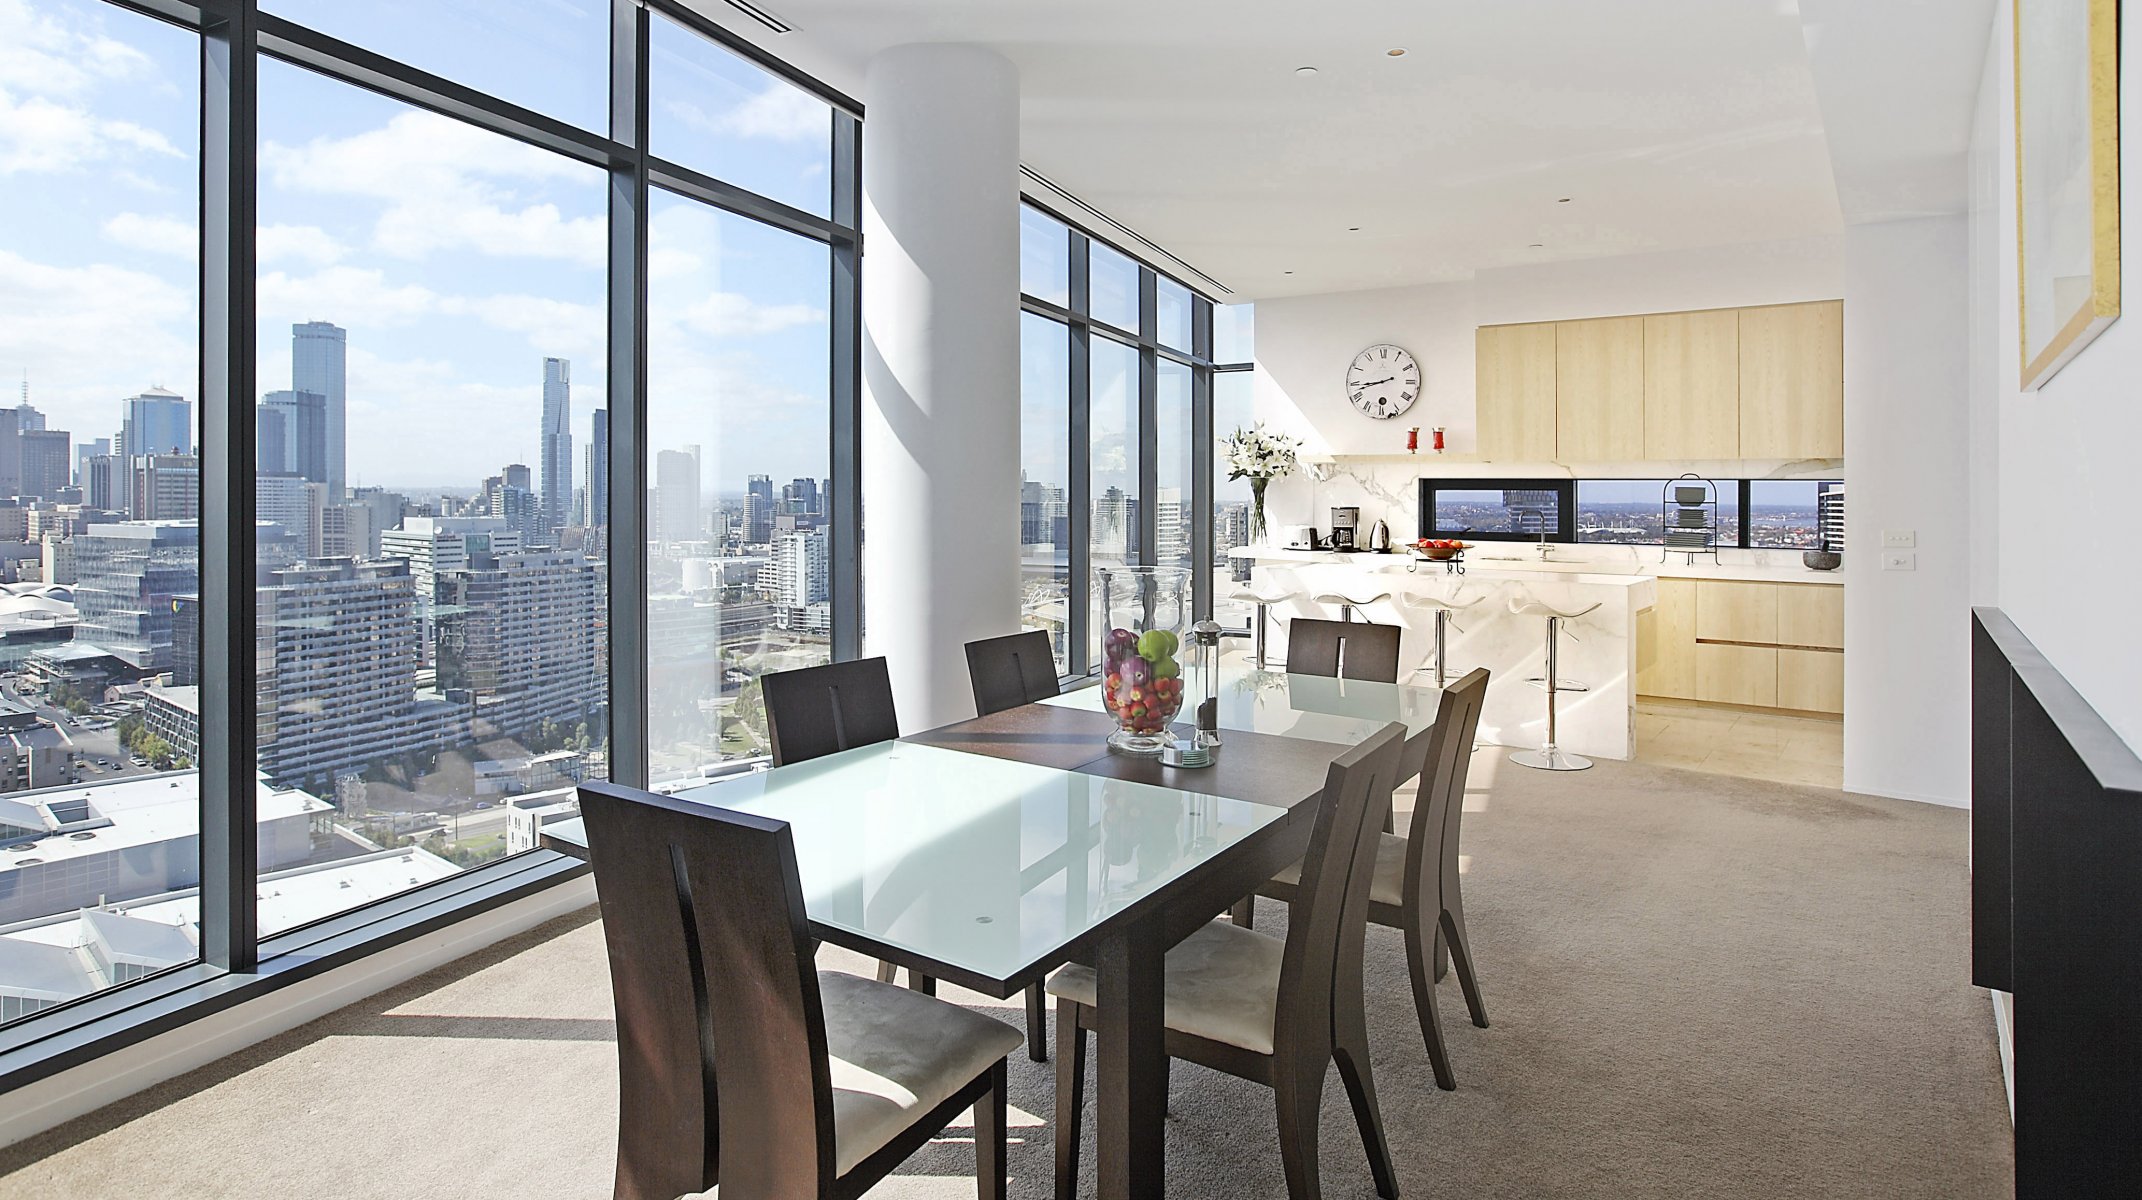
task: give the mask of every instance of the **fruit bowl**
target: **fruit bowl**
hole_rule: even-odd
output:
[[[1107,741],[1112,750],[1130,755],[1157,756],[1174,740],[1169,727],[1182,708],[1188,683],[1177,655],[1182,646],[1181,634],[1191,610],[1190,572],[1177,568],[1130,567],[1102,569],[1102,617],[1109,629],[1102,639],[1104,707],[1118,725]]]
[[[1462,541],[1452,540],[1424,539],[1415,543],[1413,548],[1419,554],[1434,561],[1449,561],[1470,547]]]

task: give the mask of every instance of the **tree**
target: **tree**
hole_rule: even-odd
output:
[[[158,770],[169,770],[177,757],[175,748],[167,741],[155,733],[146,733],[135,746],[135,752],[150,761],[151,765]]]

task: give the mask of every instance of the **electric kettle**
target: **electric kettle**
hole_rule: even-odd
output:
[[[1379,519],[1374,523],[1369,540],[1369,550],[1378,553],[1390,553],[1393,549],[1390,528],[1385,520]]]

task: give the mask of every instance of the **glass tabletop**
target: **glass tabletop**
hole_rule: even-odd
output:
[[[790,822],[809,918],[992,979],[1010,981],[1142,896],[1152,893],[1257,830],[1288,816],[1283,808],[1110,779],[917,744],[893,741],[680,792],[679,797]],[[585,833],[577,820],[546,826],[545,836],[584,846]]]
[[[1433,726],[1442,693],[1436,688],[1267,671],[1230,663],[1223,665],[1218,708],[1219,728],[1295,737],[1346,745],[1358,744],[1394,720],[1405,724],[1410,738]],[[1102,688],[1090,685],[1046,700],[1042,703],[1103,711]],[[1188,696],[1178,724],[1187,725],[1196,701]]]

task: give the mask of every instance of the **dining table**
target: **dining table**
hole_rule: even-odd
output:
[[[1095,687],[792,765],[743,774],[675,793],[682,798],[789,822],[811,931],[819,940],[996,998],[1009,1000],[1069,962],[1094,967],[1099,985],[1095,1061],[1097,1195],[1107,1200],[1163,1197],[1167,1065],[1163,1000],[1166,950],[1255,890],[1305,852],[1331,760],[1392,720],[1425,737],[1437,707],[1436,689],[1237,670],[1221,684],[1219,748],[1210,767],[1186,768],[1110,751],[1105,741],[1115,727]],[[544,826],[543,846],[585,858],[586,832],[577,817]]]

